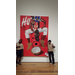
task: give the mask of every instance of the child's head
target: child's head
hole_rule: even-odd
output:
[[[51,40],[47,41],[50,43],[48,44],[51,44]]]

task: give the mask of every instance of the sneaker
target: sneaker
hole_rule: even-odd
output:
[[[27,50],[29,50],[32,44],[31,42],[29,43],[28,44]]]
[[[54,63],[53,65],[55,65]]]
[[[50,64],[52,64],[51,62]]]
[[[44,43],[46,41],[42,40],[40,42],[43,48],[44,46],[45,48]]]
[[[20,65],[22,65],[20,61],[19,64]]]
[[[17,63],[16,66],[17,68]]]

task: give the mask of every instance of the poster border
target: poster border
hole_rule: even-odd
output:
[[[50,36],[50,16],[49,15],[37,15],[37,16],[46,16],[46,17],[49,17],[49,19],[48,19],[48,41],[50,37],[49,36]],[[35,14],[20,14],[20,16],[36,16]],[[23,57],[47,57],[47,56],[23,56]],[[21,33],[20,36],[21,36]],[[21,28],[21,27],[20,27]],[[21,30],[21,29],[20,29]]]

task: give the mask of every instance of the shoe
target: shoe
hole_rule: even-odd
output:
[[[16,66],[17,68],[17,63]]]
[[[55,65],[54,63],[53,65]]]
[[[43,48],[44,46],[45,48],[44,43],[46,41],[42,40],[40,42]]]
[[[27,50],[29,50],[32,44],[31,42],[29,43],[28,44]]]
[[[20,61],[19,64],[20,65],[22,65]]]

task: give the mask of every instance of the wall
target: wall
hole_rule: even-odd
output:
[[[50,29],[48,33],[49,33],[48,39],[52,40],[52,43],[56,46],[54,54],[55,60],[55,62],[58,62],[58,0],[16,0],[16,41],[17,43],[20,38],[20,15],[32,15],[45,16],[43,15],[48,16],[49,16],[49,29]],[[22,62],[49,62],[49,58],[45,57],[23,57]]]

